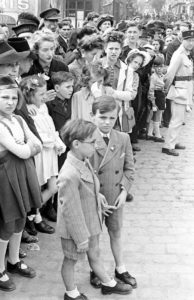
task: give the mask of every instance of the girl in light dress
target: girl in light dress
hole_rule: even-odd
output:
[[[42,146],[38,138],[32,133],[24,120],[19,116],[13,114],[14,110],[22,106],[22,95],[15,81],[10,76],[0,77],[0,192],[0,279],[0,290],[11,291],[17,287],[7,273],[16,273],[22,276],[32,278],[36,275],[35,271],[19,259],[19,250],[22,233],[25,223],[27,213],[32,209],[36,209],[41,207],[41,193],[32,157],[41,151]],[[5,265],[5,257],[8,244],[9,242],[9,254],[6,269]]]
[[[62,154],[66,150],[66,146],[59,137],[59,133],[55,129],[55,127],[52,119],[48,113],[47,105],[44,103],[45,99],[46,91],[46,82],[43,75],[33,75],[23,79],[20,84],[22,92],[29,108],[29,106],[35,110],[35,114],[31,115],[34,121],[37,130],[41,138],[43,145],[42,152],[35,156],[35,164],[39,183],[42,188],[46,183],[46,188],[42,191],[43,205],[57,192],[56,178],[58,174],[58,160],[57,156]]]

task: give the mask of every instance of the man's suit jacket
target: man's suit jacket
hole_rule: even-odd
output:
[[[100,181],[100,191],[106,198],[106,199],[110,205],[114,205],[116,199],[121,191],[122,185],[128,192],[130,189],[134,179],[134,164],[131,144],[128,134],[114,130],[112,130],[110,134],[110,138],[108,146],[106,144],[100,132],[97,129],[96,134],[96,140],[95,151],[94,155],[91,160],[94,169]]]
[[[66,160],[59,174],[58,181],[58,203],[57,226],[57,231],[60,237],[67,239],[73,239],[76,245],[86,241],[89,237],[100,233],[102,229],[102,219],[101,204],[99,200],[99,182],[88,160],[88,164],[89,168],[81,161],[76,158],[69,152]]]

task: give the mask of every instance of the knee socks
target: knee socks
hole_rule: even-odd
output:
[[[4,240],[0,239],[0,273],[2,273],[5,269],[5,257],[8,244],[9,241]]]
[[[11,264],[15,264],[20,261],[19,256],[19,251],[21,240],[22,232],[18,233],[14,233],[11,237],[9,241],[9,257],[8,259]]]

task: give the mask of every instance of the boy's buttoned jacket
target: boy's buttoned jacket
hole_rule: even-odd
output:
[[[89,237],[100,233],[102,229],[102,217],[101,206],[99,198],[99,183],[98,179],[94,173],[88,160],[87,167],[84,162],[77,159],[69,152],[66,160],[59,174],[58,181],[58,203],[57,226],[58,235],[66,239],[72,239],[76,245],[86,241]]]
[[[128,134],[114,130],[112,130],[110,134],[110,138],[108,146],[106,144],[101,133],[97,129],[96,134],[96,138],[95,151],[94,155],[91,160],[92,164],[100,182],[100,191],[106,198],[106,199],[110,205],[114,205],[116,199],[121,192],[122,187],[126,188],[127,193],[130,189],[134,179],[134,163],[131,144]]]

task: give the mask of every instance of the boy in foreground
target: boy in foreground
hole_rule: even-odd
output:
[[[94,155],[91,160],[92,164],[100,182],[100,191],[105,197],[109,205],[115,207],[109,215],[105,217],[105,223],[107,227],[110,238],[110,242],[112,253],[114,257],[116,267],[115,270],[115,276],[123,282],[129,284],[133,288],[137,287],[136,279],[127,272],[123,259],[122,252],[122,239],[121,239],[123,220],[123,214],[124,206],[128,192],[130,191],[134,178],[134,164],[131,144],[128,134],[114,130],[113,128],[118,116],[118,106],[113,97],[104,95],[98,98],[93,104],[92,110],[94,117],[94,123],[97,125],[95,149]],[[95,288],[100,287],[100,283],[93,269],[90,275],[90,282]]]

